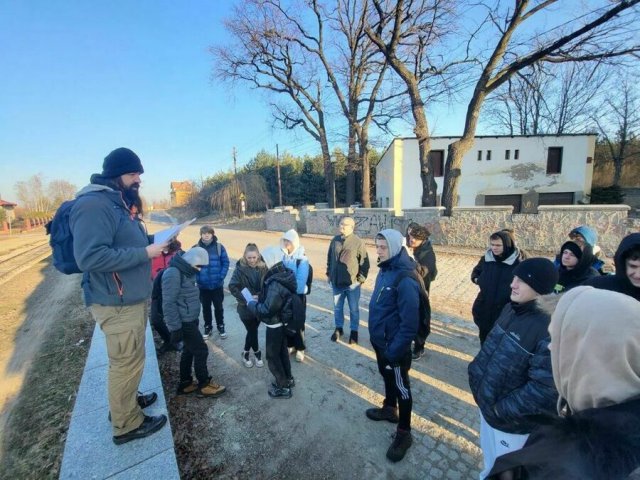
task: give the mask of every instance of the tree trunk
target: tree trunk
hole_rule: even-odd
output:
[[[431,166],[429,160],[430,142],[428,126],[423,105],[418,93],[418,98],[411,95],[412,107],[412,111],[415,123],[414,132],[417,138],[418,142],[420,169],[420,175],[422,182],[422,187],[421,206],[425,207],[436,206],[437,194],[437,187]]]
[[[371,175],[369,159],[368,137],[363,133],[361,131],[359,146],[360,162],[362,170],[362,196],[361,203],[364,208],[371,208]]]
[[[621,155],[613,158],[614,168],[613,185],[615,186],[619,186],[622,173],[622,172],[624,157],[625,156]]]
[[[334,201],[332,194],[332,186],[335,185],[335,180],[333,177],[333,170],[331,162],[331,157],[328,143],[325,135],[321,134],[319,139],[323,160],[324,175],[326,196],[327,203],[329,204],[330,208],[335,208]]]
[[[356,130],[353,124],[351,122],[349,126],[348,150],[346,170],[346,205],[349,206],[355,204],[356,194],[356,184],[355,173],[358,168],[358,160],[356,150]]]

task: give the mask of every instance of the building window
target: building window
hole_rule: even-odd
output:
[[[433,150],[429,152],[429,163],[431,167],[434,177],[443,177],[444,169],[444,150]]]
[[[509,160],[510,158],[510,150],[505,150],[505,160]]]
[[[491,155],[492,151],[491,150],[487,150],[486,156],[486,160],[489,161],[491,160]]]
[[[482,150],[478,150],[477,155],[477,160],[480,161],[482,160]]]
[[[514,160],[518,160],[519,158],[519,151],[520,150],[516,149],[514,151]]]
[[[562,155],[563,147],[548,147],[547,170],[546,174],[560,174],[562,169]]]
[[[385,197],[386,201],[386,208],[389,208],[389,197]]]

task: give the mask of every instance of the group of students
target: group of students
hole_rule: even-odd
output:
[[[615,274],[606,274],[607,263],[597,257],[597,233],[585,225],[573,229],[553,262],[544,258],[530,258],[516,246],[513,231],[503,230],[490,235],[490,247],[474,269],[471,278],[481,289],[473,306],[473,318],[479,329],[481,349],[468,368],[471,391],[480,410],[480,442],[485,464],[480,479],[566,478],[623,479],[640,467],[640,324],[640,233],[630,234],[622,240],[615,254]]]
[[[160,256],[155,258],[152,265],[153,286],[150,311],[151,323],[163,341],[158,352],[181,350],[179,394],[195,393],[204,397],[218,397],[226,391],[225,387],[213,381],[207,367],[208,349],[205,340],[212,334],[214,314],[220,339],[227,338],[224,321],[223,301],[224,297],[223,284],[229,268],[229,260],[226,250],[215,235],[213,227],[204,225],[200,230],[200,241],[185,253],[182,249],[180,242],[175,238]],[[258,339],[258,327],[261,322],[266,325],[266,360],[275,380],[268,393],[275,398],[290,398],[295,381],[291,373],[290,352],[300,362],[305,361],[304,321],[306,314],[306,296],[309,292],[310,265],[295,231],[291,230],[283,235],[279,247],[268,247],[261,253],[255,243],[247,243],[243,256],[237,263],[229,285],[229,290],[236,299],[238,316],[247,330],[241,359],[245,367],[265,367]],[[204,334],[199,333],[199,320],[201,308],[204,321]],[[291,329],[281,329],[282,325],[291,325]],[[192,379],[192,367],[197,380]]]

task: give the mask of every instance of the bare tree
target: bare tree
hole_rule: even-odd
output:
[[[481,122],[491,125],[500,133],[507,131],[512,135],[562,134],[583,131],[590,123],[591,114],[603,90],[607,90],[612,87],[604,85],[611,71],[598,62],[594,64],[571,63],[553,64],[535,64],[517,73],[487,99],[487,104],[481,116]]]
[[[614,166],[614,172],[613,185],[619,186],[624,164],[629,160],[640,155],[640,99],[638,93],[637,84],[628,79],[624,79],[618,83],[619,87],[619,95],[607,98],[593,119],[596,123]]]
[[[441,56],[437,49],[441,46],[446,34],[454,32],[455,20],[452,1],[440,0],[372,0],[377,16],[376,20],[365,31],[385,56],[388,63],[405,84],[410,102],[415,134],[418,142],[419,150],[420,174],[423,187],[421,199],[421,206],[435,206],[437,198],[436,185],[432,166],[429,161],[430,141],[429,126],[425,109],[427,104],[438,98],[445,98],[449,96],[453,87],[451,81],[455,69],[466,62],[462,60],[443,65]]]
[[[463,135],[459,140],[449,145],[443,192],[443,202],[448,216],[456,204],[463,157],[472,148],[481,109],[488,95],[504,84],[518,72],[537,63],[544,62],[560,63],[565,62],[580,62],[634,55],[640,50],[637,39],[638,12],[635,7],[640,0],[602,1],[600,7],[589,12],[579,11],[577,4],[573,6],[573,18],[542,33],[531,29],[535,36],[516,41],[515,33],[523,33],[524,27],[543,12],[548,11],[559,0],[518,0],[511,11],[499,3],[496,7],[488,7],[487,18],[497,33],[497,39],[492,52],[485,62],[482,72],[477,80],[472,96],[468,104]]]
[[[77,191],[77,187],[66,180],[52,180],[47,187],[47,192],[50,200],[56,209],[62,202],[73,199]]]
[[[324,95],[325,85],[318,73],[319,67],[297,43],[289,40],[294,34],[286,20],[270,1],[256,0],[244,0],[234,8],[232,18],[226,21],[225,26],[233,40],[233,44],[213,47],[211,50],[217,62],[215,75],[226,81],[246,83],[257,89],[261,89],[273,95],[269,102],[273,110],[275,122],[287,129],[301,128],[319,142],[324,161],[325,181],[326,192],[330,191],[330,177],[331,171],[329,141],[327,131]],[[283,96],[289,101],[282,101]]]
[[[46,187],[44,177],[41,173],[29,177],[26,181],[19,181],[15,184],[14,188],[23,208],[29,212],[50,212],[53,208],[53,203],[46,192]]]

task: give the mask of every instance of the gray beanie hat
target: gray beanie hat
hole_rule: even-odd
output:
[[[203,266],[208,265],[209,261],[209,257],[208,253],[204,248],[200,247],[194,247],[183,254],[182,258],[186,261],[192,266]]]

